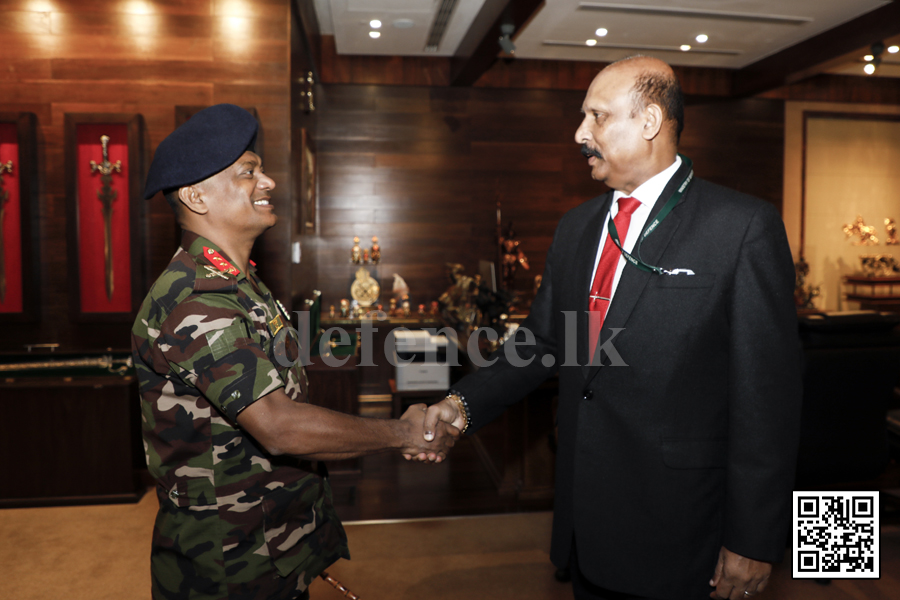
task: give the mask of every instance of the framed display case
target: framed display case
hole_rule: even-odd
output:
[[[36,118],[33,113],[0,113],[0,322],[25,322],[38,320],[40,311],[39,296],[40,269],[37,191],[37,163]]]
[[[72,319],[83,321],[131,321],[143,298],[144,270],[145,205],[142,196],[145,172],[144,125],[142,115],[130,114],[69,113],[65,115],[66,180],[67,187],[67,242]]]

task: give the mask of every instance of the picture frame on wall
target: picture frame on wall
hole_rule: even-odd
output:
[[[68,271],[72,319],[79,321],[130,321],[137,312],[144,295],[146,269],[144,251],[146,211],[142,195],[146,171],[145,130],[143,117],[138,114],[98,113],[66,113],[65,118],[65,142]]]
[[[39,290],[40,276],[39,211],[37,196],[38,185],[37,174],[37,118],[32,112],[0,113],[0,323],[38,321],[40,314]]]

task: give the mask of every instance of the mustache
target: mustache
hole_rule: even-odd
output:
[[[581,146],[581,154],[586,158],[595,157],[599,159],[603,158],[599,151],[590,148],[586,143]]]

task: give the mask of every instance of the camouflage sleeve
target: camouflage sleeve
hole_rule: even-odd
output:
[[[235,422],[237,415],[245,408],[261,397],[285,385],[277,369],[263,348],[264,340],[233,295],[205,294],[180,303],[163,323],[156,342],[160,351],[173,370],[187,385],[195,387],[215,406]]]

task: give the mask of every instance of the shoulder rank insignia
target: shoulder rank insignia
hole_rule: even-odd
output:
[[[227,275],[213,267],[208,265],[202,265],[208,272],[206,276],[207,278],[211,278],[215,276],[227,280],[229,279]]]
[[[203,251],[204,256],[221,272],[236,276],[241,272],[215,250],[204,246]]]

